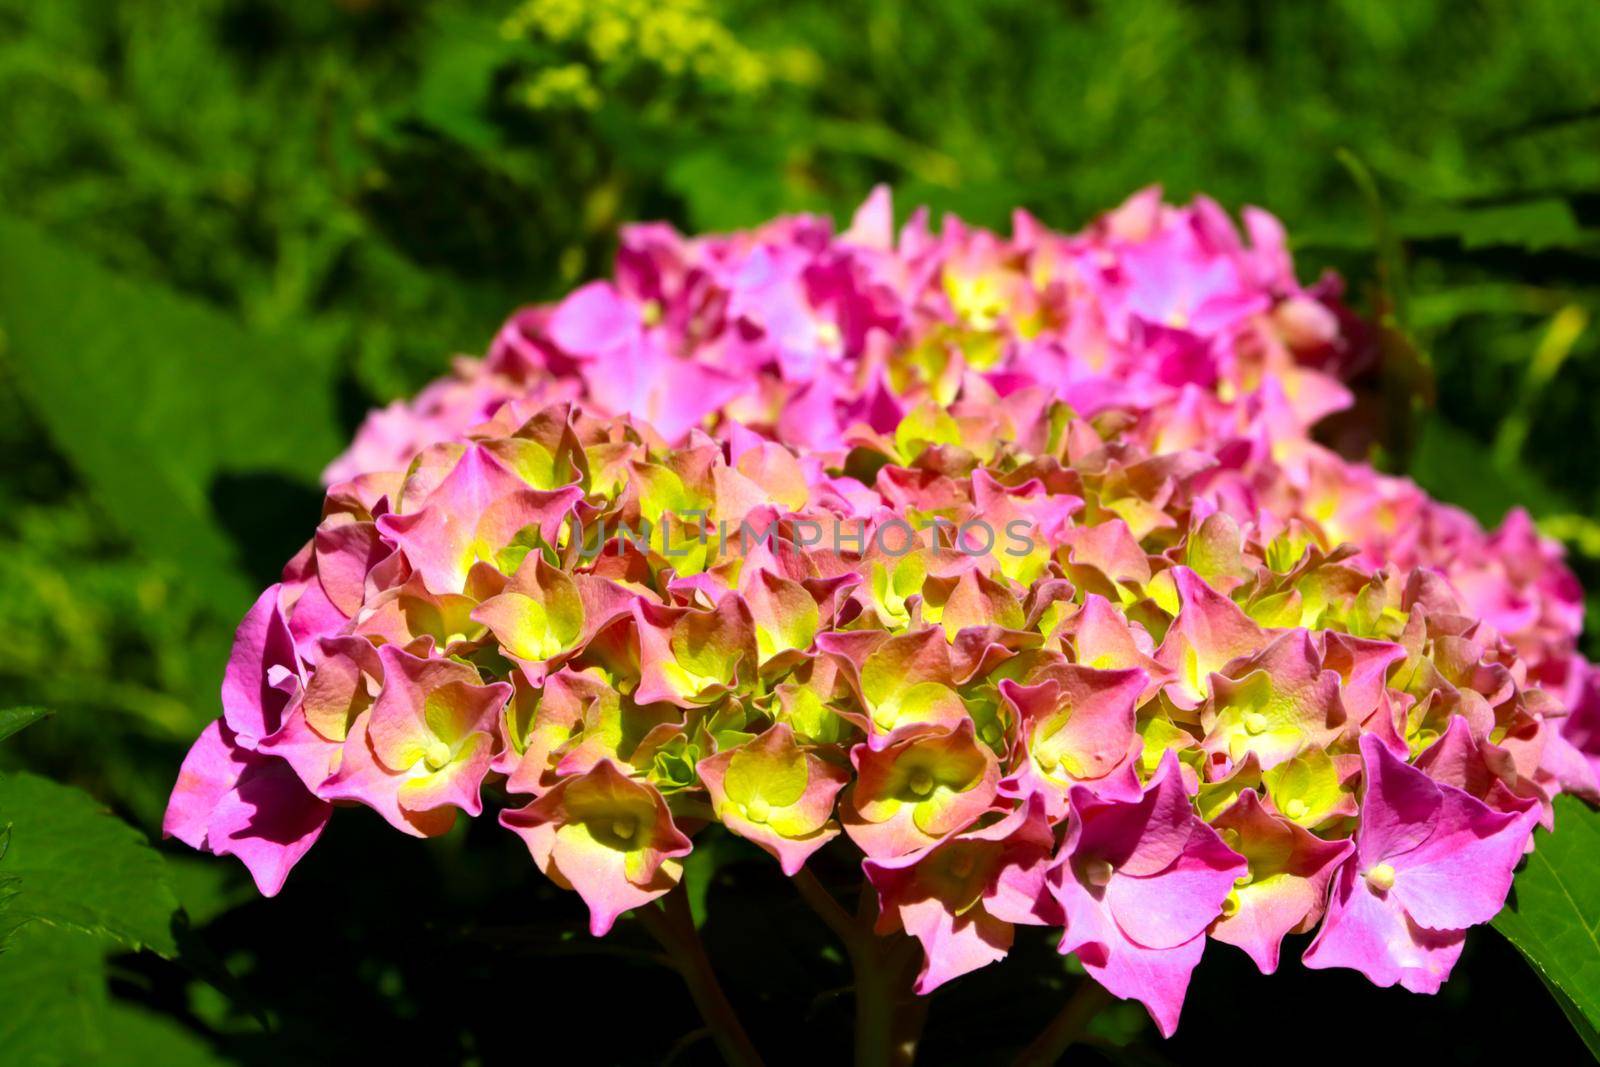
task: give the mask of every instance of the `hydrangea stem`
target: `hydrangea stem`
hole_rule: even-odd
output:
[[[892,978],[884,964],[879,946],[864,943],[852,955],[855,979],[855,1067],[889,1067],[893,1063],[894,991],[891,984]]]
[[[855,950],[853,943],[857,938],[859,929],[855,922],[826,888],[821,885],[808,868],[801,868],[790,880],[805,901],[829,927],[852,954]]]
[[[1014,1063],[1014,1067],[1053,1067],[1069,1047],[1079,1039],[1097,1014],[1110,1002],[1111,996],[1096,982],[1088,978],[1082,978],[1073,993],[1031,1044],[1020,1053]]]
[[[646,906],[636,910],[643,924],[660,945],[684,980],[689,992],[724,1060],[732,1067],[762,1067],[763,1063],[715,975],[690,913],[686,896],[680,887],[662,898],[662,907]]]
[[[909,1067],[913,1060],[926,1009],[918,1000],[902,1003],[909,984],[910,965],[916,958],[916,944],[903,936],[884,938],[873,933],[877,905],[869,887],[864,886],[858,913],[853,919],[811,872],[803,868],[792,879],[799,893],[845,946],[853,967],[856,1012],[855,1025],[855,1067]]]

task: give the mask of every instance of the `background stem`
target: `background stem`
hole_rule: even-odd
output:
[[[876,946],[864,944],[858,952],[852,954],[856,982],[855,1067],[890,1067],[893,1062],[893,1046],[895,1005],[890,973],[886,967]]]
[[[1020,1053],[1014,1062],[1014,1067],[1051,1067],[1058,1062],[1067,1048],[1080,1038],[1091,1021],[1112,1000],[1111,995],[1092,979],[1082,978],[1073,993],[1031,1044]]]
[[[876,896],[864,883],[856,914],[853,918],[809,870],[803,869],[791,879],[800,895],[842,942],[851,960],[854,977],[855,1005],[855,1067],[910,1067],[926,1014],[926,1002],[921,998],[907,995],[918,945],[901,933],[880,936],[873,931],[877,917]]]
[[[660,908],[650,904],[635,911],[643,924],[661,946],[682,978],[713,1039],[730,1067],[762,1067],[763,1062],[749,1038],[717,978],[692,919],[682,886],[663,897]]]

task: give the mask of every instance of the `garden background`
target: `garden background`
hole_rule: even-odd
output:
[[[0,0],[0,706],[53,712],[0,746],[0,792],[0,1058],[7,1063],[334,1063],[360,1057],[496,1064],[588,1047],[593,1062],[713,1062],[686,994],[630,922],[599,943],[581,932],[582,903],[544,882],[513,835],[466,821],[440,841],[402,840],[368,812],[341,817],[276,900],[257,899],[242,866],[151,841],[186,745],[212,716],[233,626],[318,518],[317,476],[369,407],[413,392],[458,352],[480,353],[505,314],[606,271],[620,222],[662,217],[690,230],[735,228],[793,209],[846,215],[876,181],[892,183],[901,213],[919,203],[1002,228],[1015,205],[1071,229],[1145,184],[1270,209],[1287,223],[1302,277],[1336,266],[1362,308],[1387,320],[1384,366],[1365,391],[1382,442],[1375,459],[1492,523],[1520,501],[1566,546],[1589,590],[1600,594],[1600,6],[1589,0],[1424,0],[1321,3],[1035,0],[405,2],[401,0]],[[1496,932],[1478,930],[1458,974],[1435,1001],[1290,963],[1273,979],[1216,945],[1198,971],[1177,1039],[1161,1044],[1134,1005],[1098,1019],[1084,1061],[1181,1062],[1200,1054],[1286,1055],[1313,1042],[1355,1042],[1354,1054],[1501,1061],[1509,1049],[1569,1063],[1586,1052],[1531,969]],[[762,854],[726,838],[696,849],[688,878],[705,936],[756,1038],[806,1058],[837,1057],[849,1041],[848,970],[826,934]],[[935,994],[922,1063],[983,1063],[1021,1046],[1055,1009],[1065,966],[1043,937],[1021,939],[1012,959]],[[0,736],[31,713],[3,713]]]

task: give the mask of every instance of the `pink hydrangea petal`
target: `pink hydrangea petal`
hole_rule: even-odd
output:
[[[175,836],[193,848],[205,849],[217,855],[234,855],[245,864],[263,895],[272,897],[280,890],[289,871],[315,843],[329,817],[331,807],[308,792],[291,767],[281,760],[253,753],[238,746],[220,719],[204,730],[185,759],[163,821],[163,836]]]
[[[298,675],[299,665],[294,642],[279,605],[281,586],[273,585],[259,596],[238,627],[222,685],[222,704],[225,720],[241,746],[251,748],[277,731],[292,695],[291,689],[273,681],[273,667],[285,668],[293,675]]]
[[[1377,986],[1399,985],[1416,993],[1435,993],[1448,977],[1464,946],[1465,930],[1428,930],[1413,923],[1403,910],[1380,898],[1356,870],[1358,862],[1353,858],[1342,865],[1325,920],[1301,961],[1311,969],[1345,967],[1358,970]]]

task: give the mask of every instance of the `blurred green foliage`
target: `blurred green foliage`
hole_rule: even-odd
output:
[[[1366,383],[1408,421],[1376,457],[1491,521],[1519,501],[1568,544],[1589,588],[1600,590],[1600,463],[1594,462],[1600,354],[1600,6],[1589,0],[1342,0],[1335,2],[924,0],[403,2],[399,0],[0,0],[0,709],[39,705],[59,714],[0,743],[0,768],[29,767],[84,790],[153,836],[185,744],[210,717],[234,621],[317,519],[314,474],[369,406],[414,391],[458,351],[479,352],[505,313],[605,270],[619,223],[658,216],[690,229],[740,227],[788,209],[847,213],[876,181],[892,182],[902,211],[921,202],[999,227],[1017,205],[1071,228],[1148,182],[1274,210],[1295,238],[1302,274],[1336,265],[1368,308],[1392,317],[1404,373]],[[91,928],[47,945],[49,919],[30,921],[6,947],[0,987],[57,992],[0,1007],[7,1062],[67,1063],[149,1048],[145,1062],[331,1060],[399,1042],[423,1060],[498,1062],[525,1037],[524,1004],[614,1024],[616,1009],[570,992],[597,981],[635,990],[646,1035],[616,1059],[654,1063],[689,1029],[687,1002],[622,932],[602,948],[561,939],[576,912],[492,826],[418,846],[349,815],[273,903],[253,902],[232,863],[165,853],[177,934],[166,954],[101,958],[134,945]],[[1487,1000],[1560,1022],[1508,948],[1480,937],[1438,1011],[1419,1011],[1332,975],[1255,978],[1212,953],[1172,1056],[1212,1039],[1205,1016],[1243,994],[1264,1005],[1341,999],[1404,1020],[1414,1048],[1472,1058],[1496,1046],[1458,1023]],[[739,894],[705,871],[712,945],[769,944],[760,966],[735,958],[733,977],[776,992],[749,1003],[758,1037],[843,973],[776,884],[732,847]],[[1010,967],[941,994],[928,1047],[933,1061],[977,1062],[1042,1021],[1063,973],[1046,946],[1029,942]],[[10,1044],[23,1006],[45,1022],[90,1019],[67,1045]],[[828,1054],[848,1018],[825,997],[809,1004],[804,1047]],[[1338,152],[1367,174],[1400,255],[1382,257],[1372,202]],[[28,891],[0,877],[0,930]],[[705,1043],[679,1049],[685,1063],[709,1056]],[[403,871],[411,904],[392,900]],[[352,1014],[383,1034],[345,1028]]]

